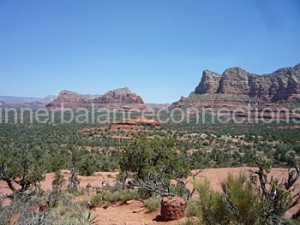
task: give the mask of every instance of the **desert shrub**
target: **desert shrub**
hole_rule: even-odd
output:
[[[170,192],[175,195],[181,197],[185,199],[189,199],[190,197],[190,192],[186,187],[185,183],[182,181],[178,181],[176,185],[171,185],[170,188]]]
[[[200,214],[201,210],[199,204],[199,202],[192,200],[190,201],[188,201],[186,211],[185,209],[185,213],[186,217],[200,217]]]
[[[147,208],[148,212],[153,212],[159,210],[161,206],[161,199],[157,198],[149,198],[151,199],[147,199],[144,203],[145,207]]]
[[[124,190],[120,192],[120,200],[123,202],[125,202],[136,199],[138,195],[138,192],[133,190]]]
[[[63,225],[67,224],[70,225],[88,225],[97,224],[97,222],[99,222],[97,218],[92,215],[86,208],[82,206],[78,203],[72,203],[72,202],[66,205],[66,204],[62,202],[62,204],[61,204],[52,211],[53,218],[54,218],[51,224],[54,225]]]
[[[6,225],[10,224],[11,218],[13,214],[13,210],[9,207],[1,207],[0,210],[0,225]]]
[[[107,190],[103,192],[102,195],[101,194],[103,200],[107,202],[112,203],[116,202],[120,199],[119,194],[119,192],[118,191],[114,192],[110,190]]]
[[[203,182],[195,181],[195,188],[198,192],[200,197],[198,204],[200,207],[200,213],[202,224],[230,224],[259,225],[263,224],[270,225],[285,225],[297,223],[297,215],[294,215],[296,221],[289,221],[284,217],[284,213],[293,206],[299,202],[300,197],[297,195],[292,198],[290,191],[290,189],[297,179],[299,169],[296,167],[294,171],[289,173],[289,177],[284,184],[274,178],[268,179],[268,173],[270,172],[271,166],[270,160],[260,156],[257,161],[259,169],[253,172],[249,180],[243,173],[236,177],[229,174],[227,180],[222,183],[222,189],[223,193],[216,193],[210,189],[209,181],[206,178]],[[259,182],[254,179],[253,174],[257,174]]]
[[[261,155],[255,156],[255,161],[259,169],[251,171],[251,181],[255,187],[259,190],[260,198],[263,205],[260,215],[261,220],[267,224],[288,224],[289,222],[285,217],[285,213],[296,205],[300,203],[300,195],[292,195],[292,190],[294,189],[294,185],[300,177],[300,170],[295,160],[293,163],[294,168],[290,168],[288,174],[287,178],[280,181],[274,177],[268,178],[268,174],[270,173],[272,166],[272,161],[269,159]],[[293,218],[297,219],[300,216],[298,211],[298,214],[293,215]]]
[[[44,165],[44,159],[42,156],[42,150],[37,148],[30,149],[26,147],[21,148],[5,149],[0,148],[0,179],[6,182],[8,186],[12,191],[18,195],[23,194],[27,191],[32,187],[38,185],[38,183],[44,179],[44,174],[45,170]],[[18,183],[21,187],[20,189],[16,189],[13,185],[13,183]]]
[[[130,200],[136,199],[138,195],[138,192],[136,191],[131,190],[127,189],[123,190],[117,190],[115,191],[111,189],[105,191],[101,194],[102,200],[110,203],[114,203],[122,201],[122,202],[126,202]]]
[[[53,215],[49,212],[39,212],[41,213],[25,212],[27,213],[22,213],[19,219],[18,220],[17,225],[29,224],[32,225],[47,225],[51,223],[52,220],[53,222]]]
[[[33,195],[29,197],[24,195],[13,199],[11,203],[0,210],[0,224],[2,225],[6,225],[11,224],[11,219],[16,215],[18,215],[17,221],[14,223],[17,225],[31,224],[36,225],[34,224],[39,225],[39,224],[44,225],[49,224],[53,220],[53,216],[49,210],[47,210],[43,212],[37,212],[33,209],[37,209],[40,203],[44,203],[47,199],[46,196]]]
[[[91,206],[94,207],[98,207],[100,204],[102,200],[100,195],[95,195],[95,196],[91,198],[90,203]]]
[[[211,190],[209,181],[207,178],[202,182],[195,181],[195,188],[197,191],[200,197],[199,203],[201,211],[201,215],[203,224],[207,225],[212,224],[220,224],[225,225],[230,224],[230,220],[227,218],[226,207],[225,201],[222,194]]]
[[[216,193],[210,189],[209,181],[207,179],[202,183],[196,181],[195,187],[198,192],[200,196],[199,205],[200,205],[201,213],[202,220],[204,224],[231,224],[229,223],[238,224],[250,225],[257,224],[268,224],[263,219],[262,210],[264,206],[261,198],[259,194],[256,190],[243,174],[241,174],[237,177],[230,175],[228,176],[227,180],[222,183],[222,187],[223,193]]]
[[[138,136],[126,146],[124,153],[120,162],[120,166],[122,173],[131,174],[133,177],[133,183],[143,189],[144,188],[151,193],[157,192],[160,194],[170,193],[170,179],[185,177],[189,174],[189,165],[180,153],[176,152],[174,139],[170,137],[156,138],[150,140],[145,136]]]
[[[259,216],[263,207],[263,205],[259,193],[255,190],[250,181],[247,180],[245,175],[241,174],[237,177],[232,176],[230,173],[226,181],[222,183],[222,189],[224,194],[226,206],[227,206],[226,215],[229,220],[241,224],[249,225],[256,224],[260,220]]]
[[[66,190],[67,192],[73,195],[79,195],[80,193],[77,187],[68,187]]]

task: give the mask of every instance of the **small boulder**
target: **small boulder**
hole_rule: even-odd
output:
[[[183,198],[177,197],[165,197],[162,199],[161,206],[161,216],[163,220],[168,221],[174,220],[178,220],[184,217],[184,213],[186,208],[186,202]]]

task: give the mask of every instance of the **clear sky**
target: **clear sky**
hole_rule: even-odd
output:
[[[60,90],[70,90],[85,94],[101,94],[109,90],[126,86],[143,97],[146,102],[164,103],[178,100],[181,95],[187,96],[199,84],[203,69],[208,69],[221,73],[228,67],[239,66],[251,72],[260,74],[271,72],[281,67],[292,66],[300,63],[300,0],[294,0],[0,0],[0,95],[34,97],[43,97],[51,94],[57,95]]]

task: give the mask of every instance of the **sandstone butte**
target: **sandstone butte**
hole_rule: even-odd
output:
[[[234,109],[238,107],[245,107],[249,105],[262,109],[264,107],[276,108],[278,106],[285,106],[289,108],[300,102],[300,63],[294,67],[281,68],[274,72],[269,74],[259,75],[247,72],[241,68],[237,67],[226,69],[222,75],[208,70],[203,71],[202,77],[200,83],[195,89],[187,98],[183,97],[178,101],[173,103],[170,107],[172,108],[183,107],[191,107],[200,109],[206,108],[219,109],[221,108]]]
[[[74,92],[68,91],[61,91],[59,95],[53,102],[50,103],[45,107],[50,108],[69,108],[73,109],[82,108],[90,108],[94,105],[95,108],[101,108],[127,110],[142,110],[146,108],[146,106],[142,98],[138,95],[132,92],[127,88],[122,88],[106,92],[103,96],[92,97],[79,94]]]

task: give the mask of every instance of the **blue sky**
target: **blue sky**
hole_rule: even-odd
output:
[[[300,63],[300,0],[149,0],[0,0],[0,95],[42,97],[52,94],[57,95],[60,90],[70,90],[85,94],[101,94],[109,90],[126,86],[141,95],[146,102],[173,102],[182,95],[186,96],[199,84],[203,69],[208,69],[221,73],[228,67],[239,66],[251,72],[260,74],[271,72],[281,67],[292,66]]]

